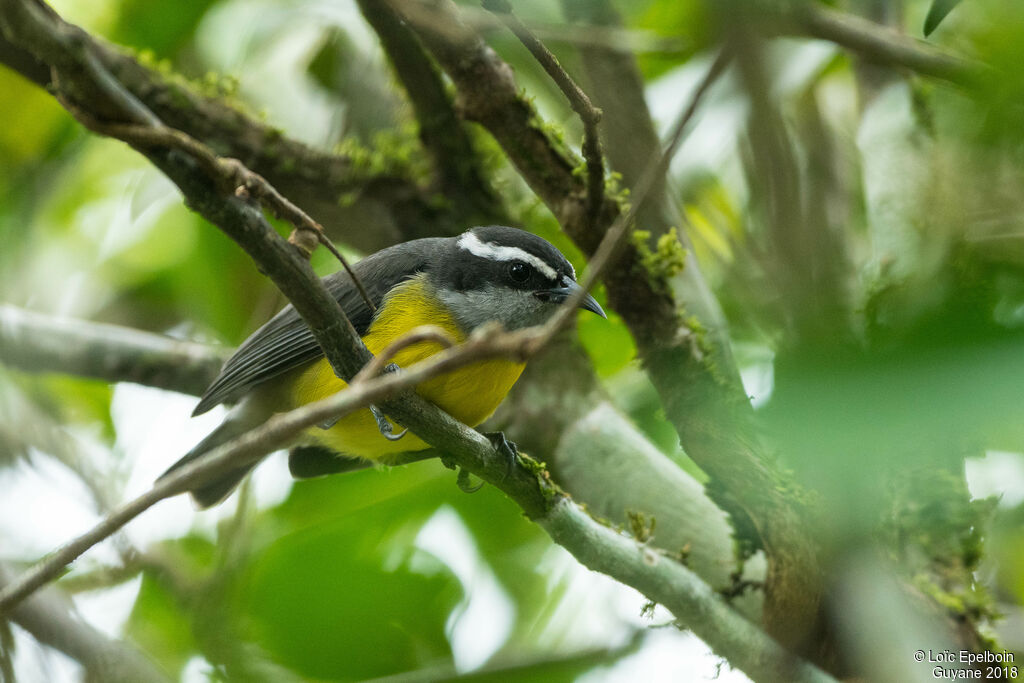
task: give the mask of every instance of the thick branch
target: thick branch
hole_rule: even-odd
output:
[[[226,356],[211,347],[118,326],[41,315],[10,306],[0,306],[0,362],[11,367],[32,372],[58,372],[100,379],[110,382],[131,382],[196,395],[202,393],[219,371]]]
[[[727,649],[733,654],[725,655],[731,665],[745,672],[755,680],[776,681],[834,681],[831,677],[810,664],[789,658],[774,641],[766,641],[763,632],[732,609],[689,569],[607,528],[593,523],[581,509],[567,501],[561,501],[540,523],[556,542],[569,550],[582,564],[636,588],[653,600],[665,606],[693,631],[721,654]]]

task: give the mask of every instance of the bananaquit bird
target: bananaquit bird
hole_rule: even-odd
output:
[[[459,342],[484,322],[497,321],[510,330],[542,323],[576,290],[575,273],[567,259],[546,240],[513,227],[477,227],[456,237],[419,239],[392,246],[361,260],[353,269],[377,309],[375,313],[368,308],[349,275],[343,271],[325,277],[325,283],[371,352],[376,353],[418,325],[437,325]],[[286,411],[338,392],[347,385],[334,374],[313,335],[290,304],[247,339],[227,362],[192,414],[199,415],[222,403],[238,403],[223,423],[167,471],[169,472],[260,424],[276,412]],[[404,461],[398,454],[427,449],[428,445],[414,435],[393,435],[386,419],[372,408],[348,415],[307,435],[312,446],[293,450],[289,461],[292,474],[299,477],[357,468],[344,463],[379,462],[390,464]],[[491,415],[519,377],[524,365],[498,358],[477,363],[424,382],[416,391],[467,425],[476,426]],[[252,468],[245,466],[199,486],[191,492],[198,505],[206,508],[224,499]],[[392,360],[400,366],[410,365],[441,350],[437,342],[423,342],[405,348]],[[588,294],[580,307],[604,316],[600,305]]]

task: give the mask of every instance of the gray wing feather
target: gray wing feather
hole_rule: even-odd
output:
[[[312,362],[322,357],[322,351],[308,327],[290,304],[251,335],[227,361],[219,375],[205,392],[192,415],[199,415],[222,403],[235,402],[255,387],[290,370]],[[375,307],[379,307],[386,293],[398,283],[428,269],[432,258],[447,240],[443,238],[426,238],[396,245],[365,258],[353,267]],[[361,337],[369,329],[373,316],[347,272],[340,271],[324,278],[324,282]]]

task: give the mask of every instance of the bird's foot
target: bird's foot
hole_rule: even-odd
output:
[[[462,468],[459,468],[457,478],[457,485],[464,493],[474,493],[480,490],[484,485],[483,481],[476,485],[471,485],[470,480],[470,473],[466,470]]]
[[[375,405],[371,404],[369,408],[376,421],[378,429],[383,437],[391,441],[397,441],[404,437],[408,430],[404,429],[400,432],[394,434],[394,428],[383,413]]]
[[[383,436],[390,440],[397,440],[403,437],[407,430],[394,434],[394,429],[380,410],[373,405],[369,405],[370,409],[377,423],[378,428]],[[335,426],[341,417],[338,417],[318,423],[318,427],[323,430],[328,430]],[[390,363],[384,368],[383,372],[397,372],[401,369],[396,363]]]
[[[503,479],[507,479],[518,459],[518,449],[515,443],[508,440],[502,432],[482,433],[492,444],[497,451],[505,458],[506,468]],[[461,490],[467,493],[474,493],[483,487],[484,481],[474,486],[470,484],[470,474],[466,469],[458,468],[457,484]],[[445,465],[454,467],[454,462],[450,465]]]
[[[318,427],[323,430],[328,430],[335,426],[340,419],[340,417],[336,417],[331,419],[323,421],[317,424]]]
[[[491,432],[483,434],[492,444],[499,453],[505,458],[506,464],[506,468],[503,479],[507,479],[511,474],[513,468],[517,462],[519,453],[516,444],[506,438],[503,432]]]

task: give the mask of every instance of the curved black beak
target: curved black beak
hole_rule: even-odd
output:
[[[581,288],[576,282],[566,278],[563,280],[564,286],[541,291],[536,293],[538,297],[556,304],[561,304]],[[596,300],[588,293],[584,297],[580,303],[579,307],[597,314],[604,318],[608,317]]]

